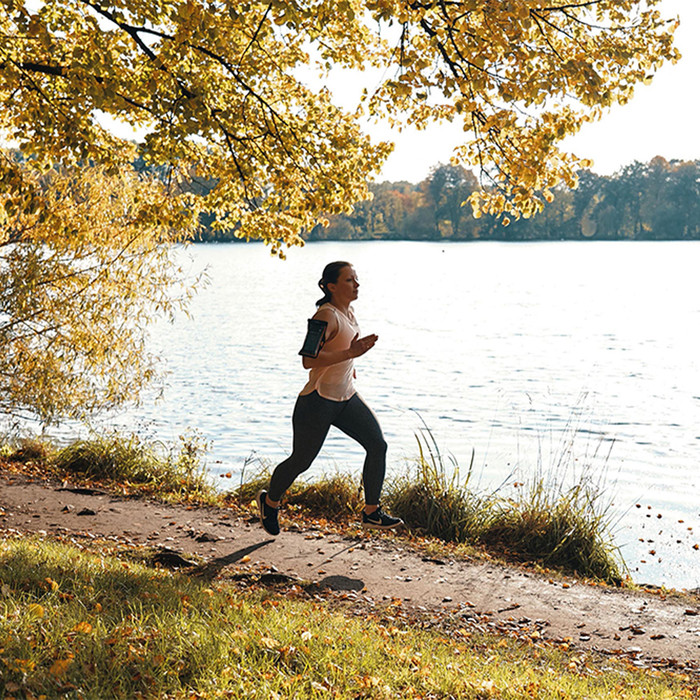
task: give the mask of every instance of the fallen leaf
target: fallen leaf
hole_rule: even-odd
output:
[[[260,643],[264,648],[272,650],[276,649],[280,647],[280,643],[273,638],[264,636],[260,638]]]
[[[40,618],[44,617],[44,609],[42,605],[34,603],[27,606],[27,611],[31,616],[36,618]]]
[[[73,658],[67,658],[54,661],[54,662],[48,671],[55,677],[60,677],[66,674],[69,668],[73,661]]]
[[[92,632],[92,625],[85,621],[83,621],[78,623],[74,626],[73,631],[79,632],[81,633],[88,634]]]

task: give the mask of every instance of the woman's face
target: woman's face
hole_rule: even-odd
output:
[[[328,284],[328,289],[331,293],[333,300],[342,303],[349,303],[358,298],[359,283],[356,272],[352,266],[346,266],[340,269],[337,282]]]

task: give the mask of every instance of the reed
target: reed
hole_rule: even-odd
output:
[[[572,452],[575,440],[570,440],[559,450],[548,470],[539,465],[533,478],[516,486],[515,497],[508,497],[499,490],[493,493],[480,493],[469,488],[473,465],[473,455],[465,478],[461,480],[457,462],[450,457],[448,466],[431,431],[425,428],[417,434],[419,455],[412,470],[388,483],[386,500],[391,511],[403,519],[409,527],[440,539],[494,547],[515,558],[537,562],[617,584],[622,581],[625,564],[613,540],[614,522],[610,499],[605,496],[604,470],[596,481],[592,464],[600,455],[597,448],[591,460],[574,475],[569,467],[577,461]],[[608,453],[602,461],[607,465]]]
[[[245,505],[252,503],[260,490],[268,487],[271,473],[269,465],[267,462],[256,457],[249,457],[244,462],[240,477],[239,485],[229,495],[229,497],[240,504]]]
[[[476,494],[468,488],[473,466],[473,453],[465,478],[461,477],[459,466],[452,455],[446,460],[438,445],[432,432],[426,427],[416,433],[419,454],[414,464],[406,473],[396,476],[387,484],[385,499],[388,509],[395,515],[402,518],[409,527],[446,541],[465,542],[476,542],[492,514],[490,497]]]
[[[482,533],[481,540],[487,545],[500,547],[525,560],[535,560],[615,583],[620,583],[626,569],[618,548],[614,545],[613,534],[616,523],[609,489],[606,482],[611,445],[605,454],[603,440],[598,440],[592,454],[587,455],[579,466],[574,450],[575,434],[569,439],[564,439],[550,464],[546,466],[539,462],[532,477],[523,483],[516,483],[512,497],[500,499],[494,504],[498,512],[490,527]]]

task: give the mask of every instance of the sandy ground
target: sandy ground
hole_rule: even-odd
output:
[[[86,537],[103,536],[127,543],[143,544],[196,559],[215,572],[242,564],[317,583],[322,589],[340,591],[343,598],[358,599],[370,604],[395,599],[420,611],[439,610],[467,626],[528,634],[555,640],[570,639],[574,646],[614,654],[624,654],[643,664],[700,669],[700,598],[696,596],[674,596],[589,585],[572,578],[549,578],[523,568],[421,555],[399,535],[345,536],[292,526],[273,539],[254,520],[238,518],[224,510],[173,506],[138,498],[126,499],[106,492],[44,482],[0,471],[0,532],[38,532]]]

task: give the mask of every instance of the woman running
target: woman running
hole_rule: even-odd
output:
[[[325,296],[316,303],[318,309],[313,318],[326,322],[325,342],[315,358],[304,356],[303,367],[310,370],[309,379],[297,399],[293,414],[293,450],[291,456],[279,464],[273,472],[268,489],[260,491],[257,498],[261,524],[268,534],[279,535],[278,511],[282,496],[300,474],[309,468],[321,449],[331,424],[358,442],[366,451],[363,472],[365,503],[362,515],[362,527],[374,529],[392,529],[404,524],[402,520],[384,513],[379,504],[385,474],[386,452],[387,446],[376,417],[355,390],[353,360],[370,350],[379,338],[375,334],[360,337],[359,327],[350,304],[358,298],[359,282],[355,271],[350,263],[339,261],[327,265],[318,284]]]

